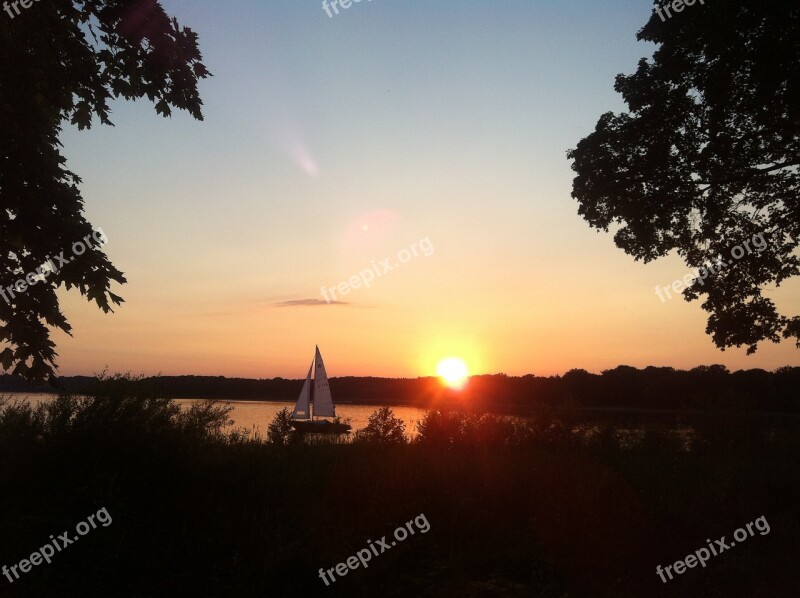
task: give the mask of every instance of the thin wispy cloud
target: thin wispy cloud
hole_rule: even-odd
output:
[[[291,300],[272,303],[270,305],[274,307],[308,307],[332,305],[350,305],[350,302],[336,301],[332,301],[329,303],[321,299],[301,299],[299,300]]]

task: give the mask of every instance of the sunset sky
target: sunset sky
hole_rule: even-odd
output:
[[[206,121],[198,122],[182,112],[164,120],[147,101],[114,104],[113,126],[79,132],[68,127],[62,138],[71,169],[82,177],[87,216],[110,240],[104,249],[129,282],[115,289],[127,302],[107,316],[75,292],[59,292],[75,335],[56,334],[61,375],[90,374],[98,371],[296,378],[304,376],[318,343],[330,375],[433,376],[438,361],[451,355],[465,359],[472,373],[559,374],[576,367],[596,372],[619,365],[691,367],[720,362],[732,369],[800,365],[800,354],[792,343],[765,344],[750,358],[743,350],[718,351],[705,333],[706,315],[698,302],[660,301],[654,290],[686,275],[687,268],[677,256],[644,265],[614,246],[612,235],[593,231],[577,214],[577,202],[570,197],[572,174],[566,152],[592,131],[600,114],[626,108],[612,88],[615,74],[634,72],[638,59],[651,56],[654,46],[636,41],[635,33],[648,20],[652,5],[646,1],[521,1],[363,0],[330,19],[317,0],[162,1],[167,11],[198,33],[205,63],[215,76],[200,83]],[[343,297],[345,304],[327,304],[321,292],[385,261],[424,239],[431,248]],[[784,312],[795,312],[800,302],[797,280],[768,294]]]

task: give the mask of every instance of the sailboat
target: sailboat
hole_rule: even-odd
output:
[[[317,345],[314,358],[308,372],[306,379],[291,415],[290,425],[299,432],[325,433],[339,434],[351,430],[351,425],[339,421],[336,417],[335,409],[324,364]],[[316,417],[331,417],[336,418],[334,421],[326,420],[317,420]],[[312,369],[314,374],[312,379]]]

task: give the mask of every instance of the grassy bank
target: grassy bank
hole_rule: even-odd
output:
[[[236,596],[645,596],[790,596],[798,585],[800,470],[796,424],[774,425],[767,429],[745,419],[707,422],[687,448],[667,430],[650,429],[634,441],[622,444],[612,425],[580,431],[544,413],[531,424],[465,416],[430,416],[427,430],[412,444],[369,438],[346,444],[288,442],[284,445],[222,435],[226,410],[204,404],[185,412],[132,381],[115,378],[92,398],[64,397],[33,410],[25,404],[5,404],[0,415],[1,487],[0,564],[13,565],[56,536],[105,506],[114,522],[91,532],[12,583],[0,576],[0,595]],[[769,520],[770,534],[757,535],[664,585],[655,573],[656,564],[668,565],[760,516]],[[431,525],[428,533],[418,533],[326,587],[317,572],[334,566],[423,512]]]

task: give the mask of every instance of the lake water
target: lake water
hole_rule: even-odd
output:
[[[233,428],[244,428],[250,431],[257,431],[262,437],[266,436],[267,426],[281,409],[288,408],[291,412],[295,402],[218,401],[219,404],[225,404],[234,407],[230,415],[234,422]],[[366,426],[370,415],[382,406],[380,405],[360,405],[336,404],[336,412],[343,420],[350,418],[353,432]],[[391,406],[395,415],[406,423],[406,433],[411,437],[416,436],[416,423],[422,419],[425,411],[416,407],[400,406]],[[34,405],[53,399],[55,395],[45,394],[3,393],[1,395],[16,400],[25,400]],[[183,406],[189,405],[194,402],[202,402],[206,399],[176,399],[177,403]]]
[[[234,421],[234,428],[244,428],[257,431],[263,438],[266,434],[267,426],[281,409],[288,408],[290,412],[294,407],[294,402],[263,402],[241,401],[219,401],[220,404],[226,404],[233,407],[231,417]],[[369,417],[382,405],[362,405],[336,404],[336,413],[345,421],[348,417],[353,431],[366,427]],[[424,415],[425,411],[416,407],[400,406],[391,406],[393,413],[406,424],[406,433],[411,436],[416,436],[416,425]],[[200,400],[190,399],[176,399],[177,404],[187,405]]]
[[[609,409],[580,410],[572,412],[572,416],[579,415],[581,421],[573,423],[573,430],[584,431],[603,421],[613,423],[623,445],[634,443],[641,437],[645,429],[655,423],[665,424],[684,441],[685,447],[689,446],[690,440],[694,433],[692,422],[692,412],[677,412],[662,410]],[[282,408],[294,409],[294,402],[218,401],[219,404],[229,405],[233,408],[229,416],[233,419],[232,429],[244,429],[251,434],[255,432],[263,439],[266,435],[268,425]],[[370,405],[337,404],[336,411],[344,419],[349,418],[354,432],[366,426],[369,418],[381,405]],[[423,418],[425,410],[416,407],[404,406],[390,406],[396,416],[405,422],[407,437],[413,438],[417,436],[416,424]],[[36,405],[43,401],[52,400],[55,395],[46,394],[0,393],[1,397],[8,397],[14,400],[24,400]],[[187,406],[195,402],[208,401],[205,399],[176,399],[177,404]],[[777,414],[783,419],[790,417],[794,420],[800,422],[800,415]],[[775,414],[749,414],[755,418],[766,418],[763,425],[769,425],[766,416]]]

